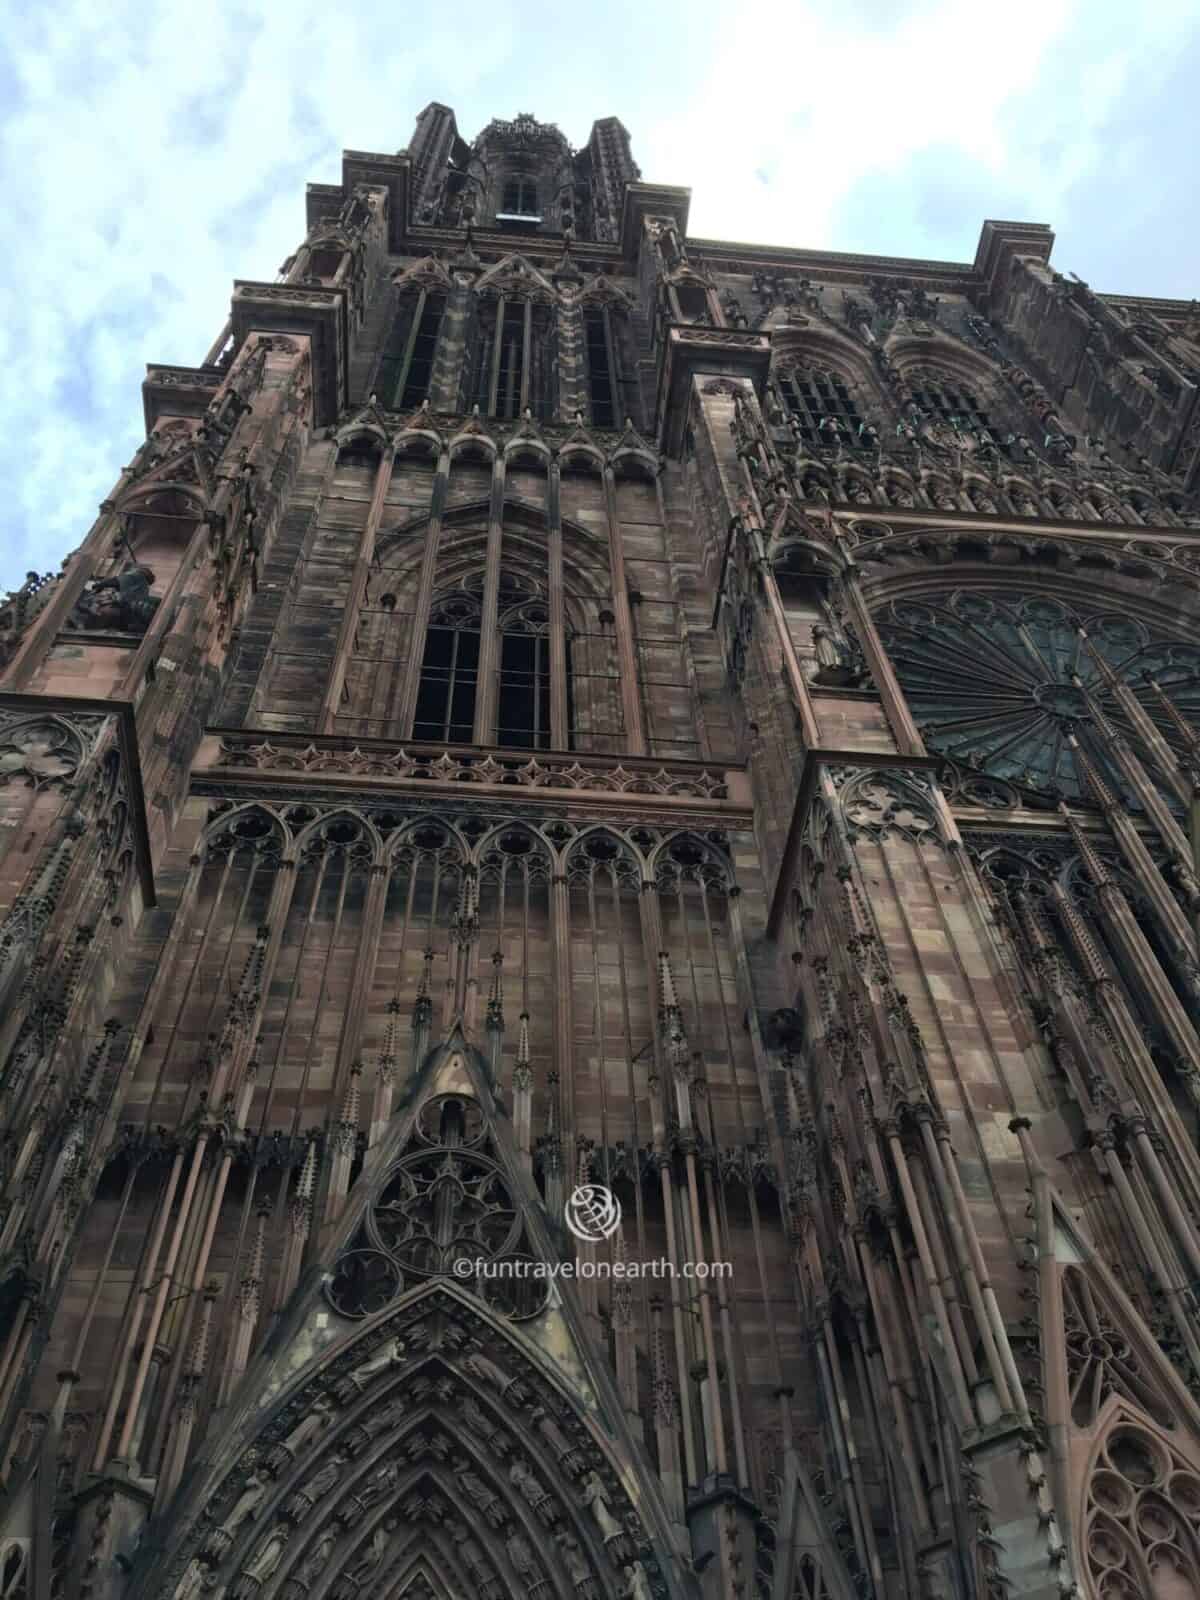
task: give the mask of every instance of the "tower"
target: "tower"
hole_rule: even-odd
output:
[[[144,386],[147,438],[60,573],[33,576],[0,607],[0,1600],[467,1600],[949,1600],[1183,1596],[1200,1592],[1200,997],[1197,785],[1200,781],[1200,325],[1194,304],[1101,295],[1053,270],[1046,227],[988,221],[973,264],[906,261],[688,239],[688,191],[642,182],[621,123],[600,120],[582,151],[526,113],[464,140],[449,107],[429,105],[400,155],[345,152],[341,185],[309,186],[307,235],[276,283],[236,282],[228,322],[198,368],[151,366]]]

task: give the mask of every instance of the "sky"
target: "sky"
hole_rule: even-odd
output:
[[[226,319],[234,277],[271,281],[304,236],[304,184],[340,182],[341,149],[392,152],[408,144],[416,113],[432,99],[451,105],[468,139],[493,118],[530,112],[582,146],[594,119],[615,114],[626,124],[645,180],[691,186],[693,236],[969,262],[985,217],[1049,223],[1058,235],[1052,262],[1106,292],[1200,298],[1200,9],[1195,0],[1016,0],[989,8],[959,0],[739,0],[662,0],[423,6],[360,0],[351,8],[308,1],[60,0],[54,8],[0,0],[0,187],[7,219],[0,274],[0,594],[29,570],[50,571],[78,544],[144,434],[140,386],[147,362],[198,365]]]

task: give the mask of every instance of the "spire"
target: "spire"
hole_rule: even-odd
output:
[[[387,1004],[387,1020],[384,1037],[377,1068],[377,1076],[382,1081],[390,1083],[394,1076],[396,1061],[396,1048],[397,1024],[400,1008],[399,1000],[394,997]]]
[[[659,957],[660,1001],[660,1032],[667,1058],[677,1077],[688,1077],[690,1073],[690,1052],[668,953],[660,950]]]
[[[423,953],[422,975],[419,981],[413,1009],[412,1024],[414,1031],[429,1027],[432,1017],[432,1003],[431,994],[434,951],[432,946],[427,946]]]
[[[346,1154],[353,1155],[358,1132],[360,1112],[360,1083],[362,1072],[361,1062],[356,1060],[351,1066],[343,1102],[341,1115],[335,1129],[335,1138],[340,1150]]]
[[[315,1129],[309,1136],[308,1146],[298,1179],[290,1202],[290,1212],[293,1231],[303,1237],[307,1237],[311,1224],[318,1165],[318,1139]]]
[[[474,869],[466,869],[463,874],[458,905],[452,924],[452,931],[456,942],[463,946],[472,942],[478,933],[478,891]]]
[[[502,979],[503,953],[498,948],[492,955],[493,972],[487,1008],[486,1026],[491,1031],[502,1031],[505,1025],[503,1011],[503,983]]]
[[[1156,679],[1151,675],[1147,674],[1144,680],[1155,695],[1162,710],[1184,742],[1194,760],[1200,765],[1200,736],[1181,713]]]

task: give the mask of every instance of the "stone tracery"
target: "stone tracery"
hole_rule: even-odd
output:
[[[1168,634],[1125,613],[1085,611],[1048,596],[1010,597],[1007,592],[972,589],[943,596],[890,601],[878,615],[879,629],[929,743],[961,763],[1034,789],[1059,793],[1078,801],[1096,798],[1073,755],[1067,734],[1077,728],[1091,756],[1112,770],[1106,743],[1088,728],[1091,700],[1130,737],[1135,735],[1111,691],[1109,672],[1126,685],[1170,740],[1173,733],[1160,712],[1149,680],[1157,681],[1187,712],[1200,713],[1200,647],[1183,637]]]

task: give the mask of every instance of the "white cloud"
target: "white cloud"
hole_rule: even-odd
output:
[[[774,0],[751,0],[738,11],[736,34],[715,51],[706,84],[681,107],[664,94],[642,140],[640,160],[657,177],[686,183],[696,173],[690,228],[699,236],[830,249],[840,201],[856,182],[871,174],[898,172],[916,155],[931,148],[956,152],[987,169],[1006,192],[1018,187],[1031,195],[1039,220],[1052,221],[1055,201],[1078,175],[1106,159],[1095,133],[1130,81],[1170,62],[1172,47],[1195,21],[1195,5],[1168,0],[1139,8],[1136,28],[1126,7],[1096,5],[1093,0],[1011,0],[1001,14],[955,0],[938,0],[888,14],[880,27],[867,28],[853,7],[782,7]],[[1060,137],[1061,151],[1053,164],[1038,159],[1037,147],[1050,129]],[[1065,70],[1051,84],[1039,80],[1053,51],[1066,55]],[[768,187],[747,181],[757,167],[770,174]],[[870,248],[882,254],[896,249],[882,234]],[[984,219],[963,217],[964,240]]]

